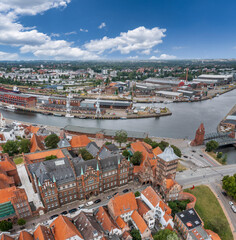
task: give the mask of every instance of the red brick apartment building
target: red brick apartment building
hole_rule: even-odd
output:
[[[9,104],[21,106],[28,107],[34,107],[36,105],[37,99],[36,97],[30,96],[23,94],[19,94],[8,92],[0,92],[0,102],[8,103]]]

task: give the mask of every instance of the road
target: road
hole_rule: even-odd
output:
[[[176,176],[176,181],[180,184],[185,188],[190,187],[193,185],[209,184],[215,182],[215,181],[219,181],[226,175],[232,175],[236,173],[236,164],[231,164],[233,165],[227,165],[211,167],[207,167],[194,170],[187,170],[183,172],[178,172]]]
[[[236,213],[233,212],[229,204],[229,201],[232,201],[232,198],[227,196],[225,196],[222,194],[222,190],[221,185],[220,183],[211,183],[210,186],[213,191],[217,194],[218,198],[218,199],[221,203],[226,211],[230,221],[232,223],[233,229],[233,233],[235,237],[236,234]],[[234,204],[235,205],[236,205],[235,201]]]

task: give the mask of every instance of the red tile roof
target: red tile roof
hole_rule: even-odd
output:
[[[10,201],[14,201],[14,199],[17,199],[22,198],[26,200],[27,200],[27,196],[25,191],[24,189],[16,188],[14,185],[13,187],[9,187],[4,189],[0,189],[0,204],[3,203]]]
[[[141,234],[143,234],[148,227],[147,226],[146,222],[144,220],[136,210],[132,213],[131,217],[132,219],[135,223]]]
[[[143,218],[143,214],[144,216],[150,209],[141,199],[137,199],[138,211],[138,212]]]
[[[119,216],[116,220],[116,222],[120,229],[122,229],[126,227],[127,227],[127,225],[123,219]]]
[[[153,149],[153,152],[155,156],[156,156],[162,153],[162,149],[161,151],[160,147],[155,147],[157,148]]]
[[[88,135],[80,135],[78,136],[73,136],[70,142],[72,148],[80,148],[85,147],[92,141],[86,136]]]
[[[33,235],[34,237],[34,239],[39,240],[54,240],[53,234],[52,233],[50,229],[45,226],[41,225],[39,225],[36,230],[35,230]]]
[[[33,236],[29,233],[28,232],[23,230],[24,231],[21,231],[19,236],[18,239],[19,240],[34,240]]]
[[[71,238],[75,236],[79,236],[82,240],[83,238],[81,234],[73,223],[66,217],[61,215],[55,219],[50,225],[51,228],[54,236],[55,240],[65,240],[69,238]]]
[[[46,149],[45,148],[44,143],[43,143],[45,138],[47,137],[45,136],[38,136],[35,134],[34,133],[31,139],[31,145],[30,152],[42,151]]]
[[[1,240],[13,240],[15,239],[5,234],[2,234],[1,236]]]
[[[135,210],[137,210],[137,205],[134,193],[132,192],[131,192],[121,195],[118,194],[116,195],[111,199],[110,200],[108,205],[110,210],[113,212],[115,218],[125,213]]]
[[[110,217],[108,213],[104,208],[105,207],[99,207],[97,214],[96,212],[96,217],[97,221],[98,221],[105,231],[106,231],[106,230],[110,232],[111,231],[116,228],[118,227],[114,224],[114,223]]]

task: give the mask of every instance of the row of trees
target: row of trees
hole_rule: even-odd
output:
[[[23,153],[28,153],[30,150],[30,140],[26,139],[22,139],[20,140],[15,140],[17,141],[10,140],[5,143],[2,147],[3,147],[3,152],[9,154],[9,156],[12,156],[16,154]]]
[[[12,229],[13,225],[13,223],[9,221],[3,220],[4,221],[0,221],[0,231],[4,232],[5,231],[10,231],[8,230]],[[22,218],[21,218],[17,220],[17,224],[20,226],[22,226],[26,224],[26,220]]]

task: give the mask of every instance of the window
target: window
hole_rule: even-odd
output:
[[[76,198],[76,195],[74,195],[74,198]]]
[[[67,201],[68,200],[66,196],[65,201]]]

